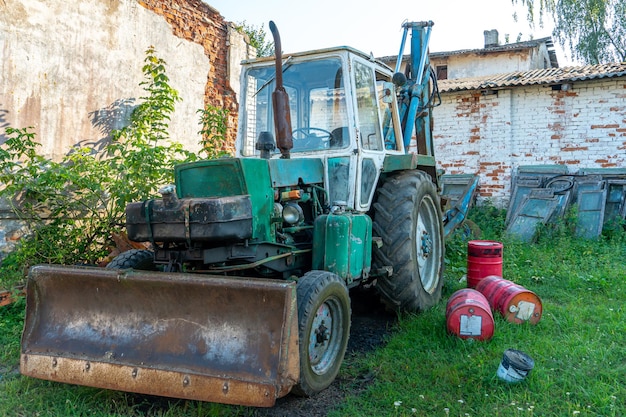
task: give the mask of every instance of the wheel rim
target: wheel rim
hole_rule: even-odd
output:
[[[425,291],[429,293],[433,293],[437,287],[438,279],[438,261],[440,257],[440,237],[435,203],[430,196],[425,196],[419,205],[417,223],[415,231],[415,237],[418,271],[420,280]]]
[[[343,317],[339,301],[334,298],[330,298],[320,305],[317,310],[313,320],[308,340],[308,353],[310,366],[313,372],[319,375],[326,373],[334,363],[340,349],[341,343],[341,334]]]

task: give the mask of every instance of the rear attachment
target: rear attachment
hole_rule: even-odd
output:
[[[242,405],[271,407],[276,399],[287,394],[298,381],[299,371],[296,289],[295,282],[174,273],[53,266],[36,266],[31,269],[28,282],[27,311],[21,349],[21,371],[24,375],[54,381],[154,395]]]

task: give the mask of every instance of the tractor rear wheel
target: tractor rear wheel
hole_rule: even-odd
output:
[[[380,293],[382,301],[391,309],[413,312],[422,311],[434,305],[440,300],[443,282],[444,243],[442,218],[438,197],[435,186],[427,174],[420,171],[404,171],[386,179],[378,191],[377,199],[374,205],[373,234],[382,238],[382,246],[373,250],[373,267],[380,270],[390,266],[392,273],[378,278],[376,286]]]
[[[152,251],[139,249],[132,249],[122,253],[114,258],[106,267],[108,269],[128,269],[130,268],[140,270],[156,270],[156,267],[154,263],[154,255]]]
[[[338,276],[330,272],[317,270],[308,272],[299,279],[297,285],[298,321],[299,325],[300,383],[293,388],[293,393],[303,396],[311,396],[327,388],[336,378],[344,357],[350,332],[351,312],[349,293],[342,279]]]

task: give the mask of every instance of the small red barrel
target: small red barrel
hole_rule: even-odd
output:
[[[449,298],[446,307],[446,323],[448,332],[464,339],[488,340],[493,336],[495,326],[493,316],[487,299],[479,292],[473,289],[466,288],[457,291]]]
[[[479,281],[485,277],[491,275],[502,276],[502,267],[503,245],[501,242],[484,240],[473,240],[468,242],[467,267],[467,283],[469,288],[475,288]]]
[[[542,304],[540,299],[536,294],[522,286],[498,276],[489,276],[482,279],[477,285],[476,290],[482,293],[488,301],[493,310],[498,311],[507,321],[518,324],[528,322],[535,325],[541,318],[542,312]]]

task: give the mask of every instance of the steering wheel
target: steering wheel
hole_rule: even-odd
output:
[[[326,143],[328,143],[332,137],[332,133],[322,128],[310,127],[304,127],[300,128],[297,128],[292,131],[292,137],[294,141],[297,141],[300,146],[297,147],[302,150],[307,150],[322,149],[326,147]],[[323,134],[319,135],[312,132],[320,132]]]

